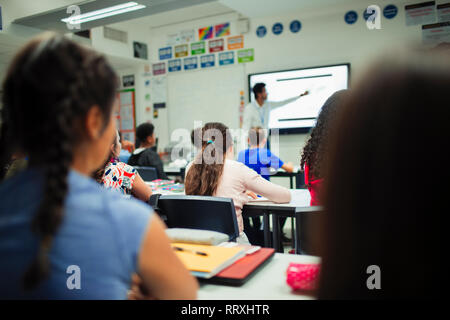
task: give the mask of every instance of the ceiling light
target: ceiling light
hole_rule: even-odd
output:
[[[137,10],[142,9],[146,7],[145,5],[141,5],[135,2],[128,2],[123,4],[110,7],[81,14],[82,15],[71,16],[67,18],[61,19],[62,22],[73,24],[79,24],[108,17],[120,14]]]

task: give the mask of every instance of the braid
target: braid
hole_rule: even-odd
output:
[[[37,213],[32,222],[32,230],[40,237],[40,244],[38,252],[34,260],[24,275],[24,289],[33,289],[40,281],[48,276],[50,268],[49,261],[49,251],[51,247],[53,239],[63,219],[63,213],[64,201],[68,191],[68,187],[67,178],[72,160],[71,127],[70,121],[73,117],[70,103],[67,99],[61,107],[62,111],[58,115],[57,120],[53,128],[54,136],[48,142],[49,146],[49,150],[44,167],[44,172],[45,178],[43,199]]]
[[[30,167],[34,167],[43,173],[44,181],[42,200],[31,223],[32,230],[39,238],[39,248],[23,278],[24,289],[33,289],[43,280],[49,276],[50,270],[49,254],[55,237],[63,221],[64,206],[69,187],[67,179],[73,160],[73,149],[81,139],[81,132],[84,128],[83,120],[93,105],[100,107],[104,122],[104,129],[108,125],[117,88],[117,76],[104,57],[59,35],[51,34],[35,38],[17,54],[12,63],[5,78],[2,116],[3,120],[0,141],[0,164],[2,169],[9,160],[11,153],[17,149],[22,150],[29,158]]]

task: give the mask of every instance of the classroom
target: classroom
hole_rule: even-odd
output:
[[[439,258],[423,259],[418,256],[438,257],[447,187],[440,187],[449,168],[444,153],[450,137],[447,127],[450,117],[447,97],[450,86],[450,1],[446,0],[103,0],[85,1],[63,0],[0,0],[0,300],[194,300],[235,301],[226,305],[180,304],[180,316],[188,314],[240,314],[268,314],[275,301],[322,300],[439,299],[442,284]]]

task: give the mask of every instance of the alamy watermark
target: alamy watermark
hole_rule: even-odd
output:
[[[66,272],[69,275],[66,281],[66,285],[69,290],[80,290],[81,288],[81,268],[77,265],[71,265],[67,267]]]
[[[366,281],[367,288],[370,290],[380,290],[381,288],[381,270],[379,266],[377,265],[371,265],[367,267],[366,272],[368,274],[370,274]]]

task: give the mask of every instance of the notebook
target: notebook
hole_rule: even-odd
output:
[[[245,249],[237,247],[233,247],[231,248],[205,245],[199,245],[183,243],[171,243],[172,248],[173,246],[175,252],[187,269],[191,271],[191,274],[197,277],[208,279],[212,277],[241,258],[245,256]]]
[[[246,282],[253,276],[274,256],[275,250],[272,248],[259,248],[261,249],[251,254],[248,254],[243,258],[237,261],[233,264],[223,270],[210,279],[206,280],[208,283],[229,285],[234,286],[241,286]]]

